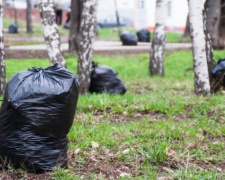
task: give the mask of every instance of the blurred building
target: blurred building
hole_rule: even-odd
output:
[[[154,28],[155,22],[155,14],[156,0],[117,0],[117,5],[119,13],[119,15],[126,18],[130,18],[133,22],[133,24],[136,29],[147,28],[151,30],[155,29]],[[188,7],[187,0],[170,0],[168,7],[167,13],[168,15],[167,23],[168,31],[182,32],[185,28],[187,15],[188,13]],[[98,0],[97,11],[97,19],[100,20],[106,19],[111,16],[115,16],[115,9],[114,0]]]
[[[4,17],[8,18],[12,18],[12,19],[16,18],[19,20],[26,20],[26,16],[27,0],[5,0],[4,3]],[[41,21],[39,10],[38,11],[37,5],[40,0],[31,0],[32,8],[32,21],[35,23],[40,23]],[[63,15],[63,24],[67,18],[66,16],[67,12],[68,8],[69,10],[71,0],[63,0],[63,10],[64,8]],[[53,2],[57,2],[57,0],[53,0]]]

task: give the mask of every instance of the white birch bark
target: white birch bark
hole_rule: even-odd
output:
[[[96,0],[83,0],[82,12],[80,30],[80,34],[79,38],[80,38],[79,44],[78,59],[78,66],[77,73],[78,79],[80,83],[80,92],[81,94],[85,94],[88,92],[90,84],[91,63],[92,59],[92,47],[95,35],[95,28],[96,8]]]
[[[53,7],[53,1],[51,0],[40,0],[39,5],[39,9],[42,21],[42,26],[45,40],[47,48],[48,54],[51,64],[52,65],[54,65],[56,63],[63,67],[66,67],[66,61],[65,61],[61,47],[60,37],[59,34],[57,25],[55,19],[55,13]]]
[[[3,4],[2,0],[0,0],[0,94],[3,94],[5,90],[5,65],[4,54],[5,56],[4,49],[4,42],[3,27]]]
[[[157,75],[164,76],[164,55],[166,39],[166,26],[167,12],[167,8],[169,0],[157,0],[156,5],[155,24],[154,34],[150,54],[149,74],[152,75]]]
[[[210,86],[209,81],[208,68],[206,56],[206,42],[204,33],[203,20],[203,10],[204,0],[189,0],[189,6],[190,24],[192,41],[193,57],[194,64],[195,84],[195,93],[199,95],[205,95],[210,93]]]

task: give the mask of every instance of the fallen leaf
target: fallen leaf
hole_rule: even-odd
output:
[[[166,167],[161,168],[165,171],[169,172],[170,173],[174,173],[174,171],[173,170]]]
[[[131,174],[130,174],[123,172],[120,174],[120,177],[131,177]]]
[[[99,143],[97,142],[92,141],[91,144],[92,142],[92,148],[98,148],[99,147]]]
[[[127,111],[124,111],[123,114],[126,115],[128,114]]]
[[[79,148],[74,151],[75,154],[79,154],[81,150],[81,148],[80,150]]]
[[[124,152],[121,153],[125,154],[129,152],[131,150],[128,148],[122,151]]]
[[[171,178],[170,177],[162,176],[160,177],[158,177],[157,180],[171,180]]]
[[[177,153],[175,151],[170,148],[166,148],[166,154],[170,157],[172,157],[178,159]]]
[[[219,144],[219,141],[216,141],[212,143],[215,145]]]

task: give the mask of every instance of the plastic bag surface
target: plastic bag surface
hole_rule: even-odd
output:
[[[215,92],[214,93],[218,91],[222,88],[225,89],[225,59],[219,59],[216,66],[215,65],[213,69],[212,67],[211,74],[211,78],[212,76],[211,82],[212,80],[211,85],[211,92]]]
[[[146,29],[142,29],[137,32],[138,41],[141,42],[150,42],[150,32]]]
[[[17,168],[24,168],[27,170],[35,172],[40,172],[52,170],[55,166],[63,168],[67,166],[67,152],[68,144],[67,135],[72,125],[78,98],[79,84],[76,77],[74,75],[64,68],[60,67],[57,64],[46,69],[38,68],[33,68],[19,73],[14,76],[8,81],[0,113],[0,164],[6,161]]]
[[[219,78],[219,77],[223,71],[224,74],[225,72],[225,59],[219,59],[216,66],[211,70],[211,74],[213,78]]]
[[[116,72],[111,68],[105,65],[99,66],[95,63],[94,62],[92,67],[91,74],[91,80],[90,87],[89,91],[93,93],[104,93],[104,92],[112,94],[125,94],[126,90],[126,89],[123,83]]]
[[[120,37],[121,40],[123,45],[137,45],[137,41],[138,42],[137,38],[134,34],[127,32],[125,32],[121,34]]]
[[[18,33],[18,25],[15,23],[11,23],[13,24],[10,24],[8,29],[8,33],[12,33],[13,34]]]

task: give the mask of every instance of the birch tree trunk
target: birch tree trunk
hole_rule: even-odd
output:
[[[95,34],[95,28],[96,8],[96,0],[83,0],[83,4],[80,28],[80,33],[78,59],[78,66],[77,73],[78,79],[80,83],[80,92],[81,94],[85,94],[88,92],[90,83],[91,64],[92,58],[92,45],[94,40]]]
[[[4,49],[4,43],[3,28],[3,4],[2,0],[0,0],[0,94],[3,94],[5,90],[5,67],[4,54],[5,56]]]
[[[79,43],[80,27],[81,22],[82,6],[82,1],[80,0],[71,0],[71,21],[70,26],[69,43],[69,49],[74,55],[77,54],[78,54],[79,47]]]
[[[66,61],[65,61],[61,47],[60,37],[59,34],[57,25],[55,19],[55,13],[53,7],[53,1],[51,0],[40,0],[39,4],[39,8],[40,14],[42,21],[42,25],[45,41],[47,48],[48,54],[50,61],[51,65],[53,65],[56,63],[63,67],[66,67]]]
[[[156,4],[155,25],[154,33],[151,50],[150,55],[149,74],[151,75],[155,75],[164,76],[164,55],[166,39],[166,27],[167,7],[169,0],[157,0]]]
[[[203,26],[203,12],[202,14],[203,8],[203,0],[189,0],[189,8],[190,22],[191,32],[192,42],[193,54],[195,81],[195,93],[199,95],[205,95],[210,93],[210,86],[209,81],[208,68],[206,56],[206,52],[205,47],[206,49],[206,44]]]
[[[27,22],[26,27],[27,33],[33,33],[32,22],[32,5],[31,0],[27,0],[27,14],[26,12],[27,18],[26,16],[27,19],[27,21],[26,24]]]
[[[118,30],[119,35],[120,37],[122,30],[121,32],[121,28],[120,21],[119,14],[117,6],[117,0],[114,0],[115,10],[116,18]]]
[[[219,47],[219,26],[220,22],[221,8],[221,0],[206,0],[205,4],[205,8],[207,17],[207,28],[209,32],[211,39],[213,48],[218,49]]]

